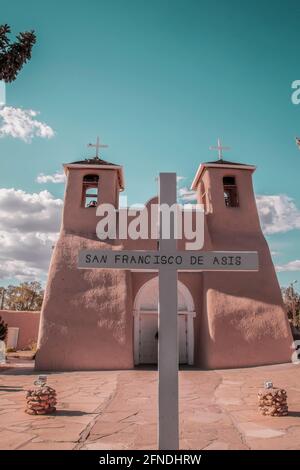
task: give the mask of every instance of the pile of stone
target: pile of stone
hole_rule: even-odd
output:
[[[276,388],[272,385],[266,387],[258,392],[258,400],[259,404],[258,406],[260,413],[266,416],[274,416],[279,417],[288,415],[287,393],[285,389]]]
[[[27,413],[31,415],[42,415],[54,413],[56,410],[55,406],[57,402],[56,397],[56,391],[52,388],[46,385],[41,386],[33,389],[28,390],[26,396],[27,405],[25,411]]]

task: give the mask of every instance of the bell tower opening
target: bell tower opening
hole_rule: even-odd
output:
[[[238,191],[237,189],[236,180],[234,176],[224,176],[223,179],[224,199],[226,207],[239,207]]]
[[[99,176],[94,174],[84,175],[83,182],[82,201],[82,205],[84,208],[88,208],[97,207],[98,199],[98,190]]]

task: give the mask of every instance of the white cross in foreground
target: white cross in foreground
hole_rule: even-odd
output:
[[[178,388],[178,365],[179,359],[178,351],[177,302],[177,270],[192,270],[201,271],[210,270],[225,271],[229,270],[248,271],[258,271],[258,257],[257,252],[225,252],[177,251],[176,246],[174,221],[171,217],[170,238],[165,240],[160,236],[159,251],[146,251],[84,250],[79,253],[79,268],[140,269],[159,272],[159,299],[158,369],[158,448],[162,450],[177,450],[179,446]],[[159,173],[159,204],[167,204],[172,207],[177,201],[176,173]],[[170,264],[161,261],[161,256],[165,256],[170,260]]]
[[[96,149],[96,158],[99,158],[99,149],[102,148],[106,148],[109,146],[105,144],[101,144],[100,141],[99,137],[97,135],[97,139],[96,144],[89,143],[87,146],[90,147],[95,147]]]
[[[218,152],[218,157],[220,161],[223,157],[222,150],[230,150],[230,147],[224,146],[222,146],[220,139],[219,137],[217,141],[217,146],[211,146],[210,145],[209,150],[217,150]]]

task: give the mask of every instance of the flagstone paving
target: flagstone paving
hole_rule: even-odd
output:
[[[117,371],[57,372],[48,374],[48,383],[58,391],[58,408],[56,416],[29,416],[24,413],[26,389],[31,387],[37,375],[34,371],[32,362],[14,362],[9,369],[0,369],[0,449],[76,449],[80,450],[133,449],[156,449],[157,418],[156,414],[157,394],[157,372],[151,369],[127,371]],[[179,378],[180,390],[180,449],[300,449],[300,365],[284,364],[262,367],[230,370],[204,371],[192,369],[181,370]],[[287,389],[290,416],[277,418],[260,416],[257,410],[257,392],[265,380],[272,380],[275,385]]]

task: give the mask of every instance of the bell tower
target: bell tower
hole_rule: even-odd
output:
[[[100,145],[98,138],[97,145],[88,145],[97,149],[94,157],[63,165],[67,177],[61,230],[52,255],[42,309],[35,366],[40,370],[67,370],[129,368],[133,368],[132,334],[131,273],[105,270],[78,270],[78,253],[83,249],[111,249],[109,242],[97,239],[96,228],[99,218],[96,213],[99,204],[111,204],[118,210],[119,192],[124,189],[123,167],[101,159],[98,153]]]
[[[252,175],[256,168],[255,166],[231,162],[222,159],[212,162],[201,163],[192,185],[192,189],[196,191],[197,195],[197,202],[204,205],[206,216],[206,221],[207,229],[216,236],[218,235],[223,236],[233,237],[236,244],[243,234],[257,233],[261,231],[253,187],[252,179]]]
[[[202,272],[203,298],[202,309],[207,328],[203,328],[201,341],[204,364],[207,368],[233,367],[281,362],[288,362],[292,338],[282,300],[280,288],[268,245],[261,229],[252,182],[252,176],[256,168],[255,166],[224,160],[221,152],[225,149],[218,139],[218,146],[211,149],[218,150],[219,160],[200,164],[191,187],[196,191],[198,203],[203,204],[205,209],[204,242],[203,251],[257,251],[259,259],[259,271],[255,273],[242,272],[238,273]],[[235,355],[238,349],[239,355]]]
[[[108,162],[99,157],[98,150],[101,145],[97,137],[97,145],[89,144],[89,146],[96,147],[96,156],[91,158],[66,164],[64,164],[64,170],[67,177],[64,208],[63,212],[62,229],[67,232],[70,231],[80,233],[95,233],[97,221],[96,216],[96,210],[99,204],[111,204],[118,210],[119,192],[124,190],[124,178],[122,166]]]
[[[222,239],[226,240],[227,249],[246,249],[244,242],[252,234],[263,236],[260,225],[253,187],[252,176],[256,168],[255,166],[223,160],[222,150],[229,147],[222,147],[218,139],[218,146],[210,148],[219,150],[219,159],[215,161],[202,163],[199,167],[192,184],[192,189],[196,191],[197,197],[197,202],[204,205],[206,216],[206,231],[207,233],[206,242],[212,237],[219,240],[221,250]]]

